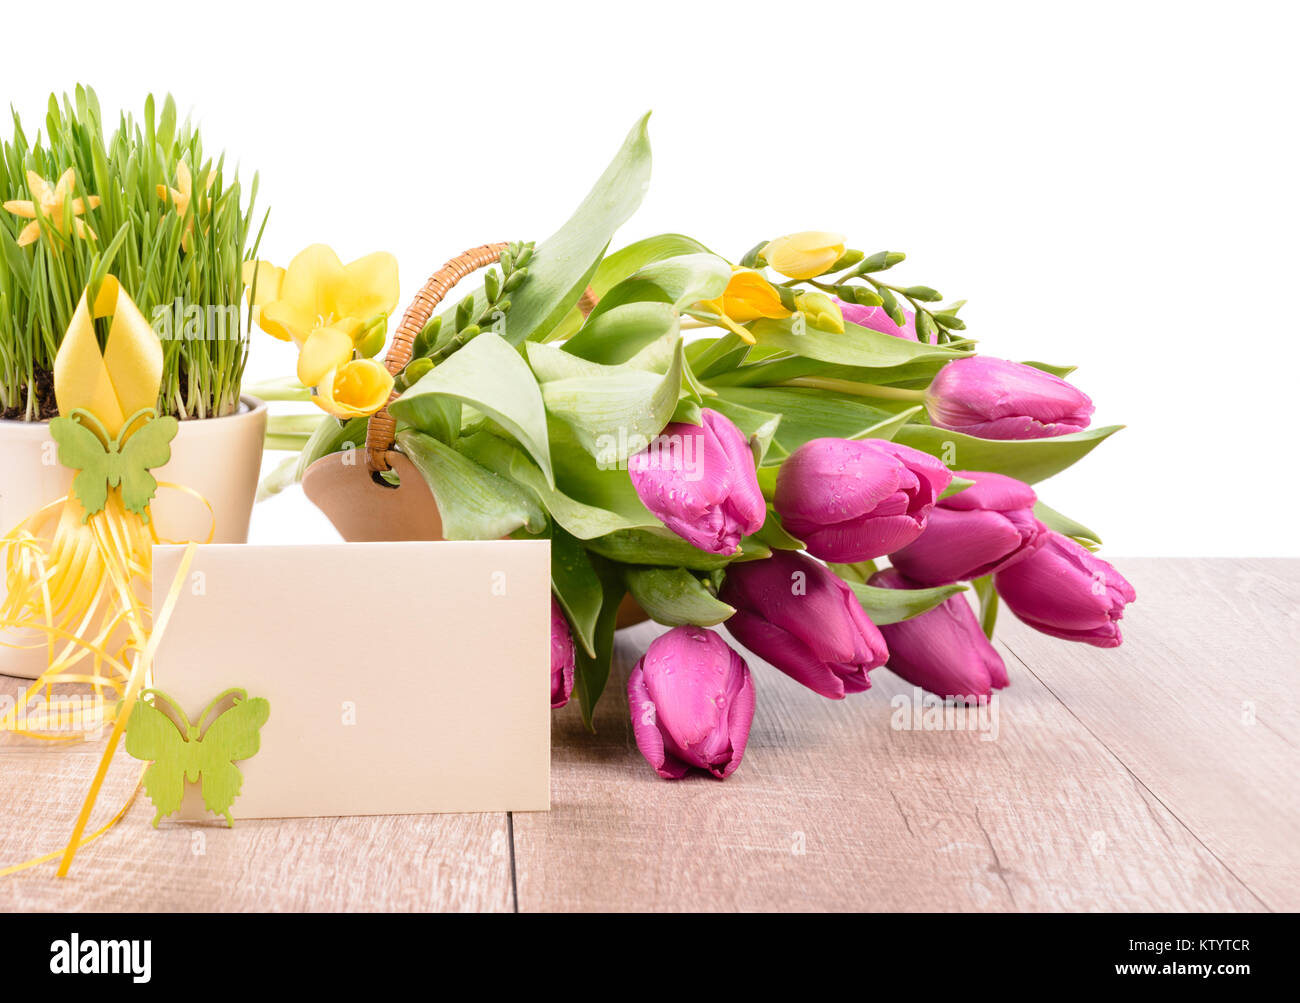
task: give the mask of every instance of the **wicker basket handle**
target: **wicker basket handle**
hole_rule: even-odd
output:
[[[502,251],[509,246],[506,242],[483,245],[467,251],[450,260],[426,282],[402,317],[385,358],[385,366],[394,377],[410,362],[415,339],[427,324],[437,306],[457,282],[477,270],[497,262]],[[367,464],[373,475],[392,469],[386,455],[395,441],[396,422],[386,407],[369,418],[366,440]],[[395,391],[390,397],[389,404],[399,396]]]

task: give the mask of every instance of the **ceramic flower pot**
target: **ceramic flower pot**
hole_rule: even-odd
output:
[[[170,540],[206,539],[215,517],[214,543],[245,543],[255,498],[267,420],[266,404],[252,397],[243,397],[238,413],[220,418],[182,422],[172,445],[172,461],[153,472],[159,482],[185,486],[187,492],[161,487],[151,507],[160,535]],[[0,533],[7,533],[33,513],[69,493],[73,473],[57,463],[57,448],[49,435],[47,423],[0,421]],[[46,652],[41,648],[15,648],[8,645],[32,643],[40,639],[0,632],[0,674],[34,678],[45,668]],[[196,492],[211,505],[211,514],[201,500],[188,492]],[[0,577],[0,600],[4,597],[4,581]]]

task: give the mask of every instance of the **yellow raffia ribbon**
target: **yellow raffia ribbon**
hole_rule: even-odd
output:
[[[65,876],[77,849],[104,834],[125,814],[136,792],[105,826],[83,840],[85,828],[139,692],[152,682],[152,660],[166,622],[178,598],[195,549],[191,542],[156,620],[147,601],[140,599],[152,582],[152,545],[163,542],[148,511],[143,516],[126,510],[119,489],[111,489],[104,509],[87,517],[77,497],[69,495],[39,510],[0,540],[7,596],[0,608],[0,630],[24,630],[42,633],[48,657],[46,670],[0,720],[0,729],[48,741],[88,740],[105,725],[112,723],[110,737],[66,848],[0,871],[1,876],[60,857],[59,876]],[[118,437],[128,416],[155,405],[161,384],[164,355],[156,334],[114,277],[105,278],[92,306],[84,292],[54,363],[55,394],[62,414],[79,408],[93,414],[110,436]],[[47,711],[54,685],[89,684],[101,709],[94,728],[51,734]],[[19,726],[19,717],[42,691],[47,697],[45,728]],[[101,353],[92,320],[112,316],[106,345]],[[184,486],[164,483],[158,487],[187,493],[212,510],[204,496]],[[216,532],[214,519],[207,540]]]

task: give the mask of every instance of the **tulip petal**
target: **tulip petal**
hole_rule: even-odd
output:
[[[1019,619],[1044,633],[1101,647],[1116,647],[1122,639],[1118,624],[1127,603],[1135,600],[1136,594],[1130,583],[1110,564],[1061,534],[1049,531],[1037,552],[997,572],[994,577],[995,588],[1008,607]]]
[[[688,765],[669,756],[666,752],[662,735],[657,727],[657,710],[646,687],[642,665],[639,661],[630,674],[628,684],[628,700],[634,737],[639,751],[660,777],[667,779],[682,779],[690,769]]]
[[[746,648],[765,661],[818,694],[834,700],[844,699],[848,692],[843,676],[835,670],[844,668],[843,663],[828,663],[817,659],[804,643],[790,633],[747,611],[738,609],[726,622],[727,630]],[[866,672],[861,670],[861,678],[866,679]],[[868,682],[862,689],[870,688]]]
[[[982,701],[988,699],[994,690],[1009,685],[1005,664],[983,632],[969,603],[963,595],[954,595],[936,608],[911,619],[883,626],[881,630],[889,647],[888,668],[909,682],[939,697]],[[914,588],[918,586],[894,569],[886,569],[870,578],[870,585],[885,588]]]

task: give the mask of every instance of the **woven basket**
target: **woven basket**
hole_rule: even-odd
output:
[[[496,263],[508,243],[501,242],[478,246],[452,259],[430,277],[403,315],[384,361],[388,372],[395,376],[410,362],[415,340],[432,316],[433,312],[457,282],[476,270]],[[366,446],[367,464],[376,483],[388,484],[380,475],[392,468],[387,454],[395,442],[396,422],[386,407],[370,418],[367,429]],[[396,389],[387,403],[392,403],[398,396]]]

